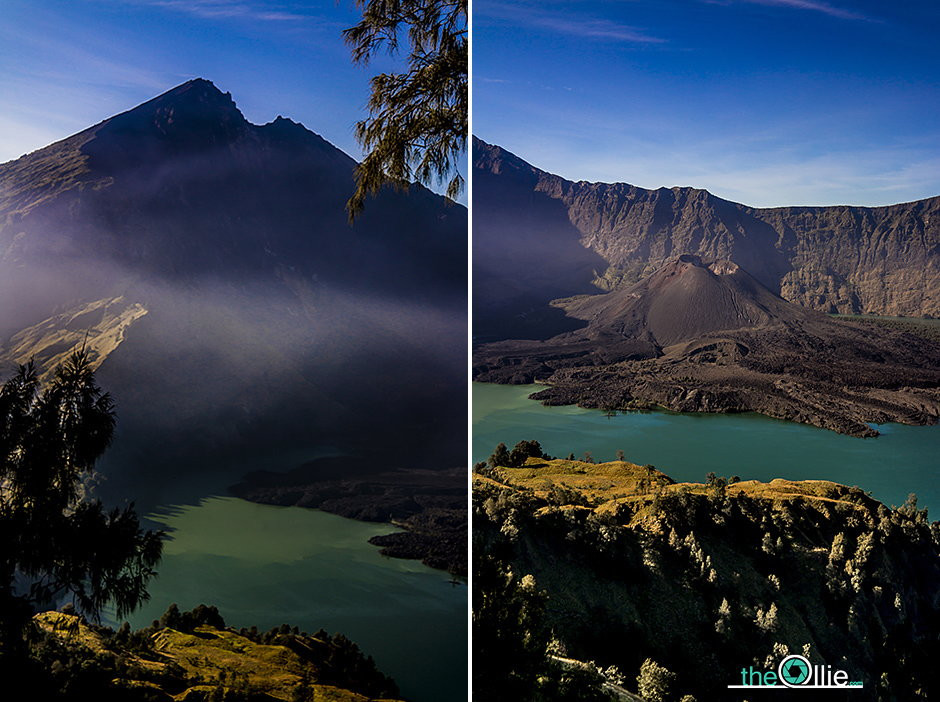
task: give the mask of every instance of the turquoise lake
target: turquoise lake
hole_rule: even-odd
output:
[[[368,541],[370,537],[395,531],[395,526],[350,520],[318,510],[262,505],[231,497],[210,496],[191,504],[158,508],[147,518],[170,533],[156,579],[150,585],[151,600],[128,619],[135,628],[151,624],[172,601],[187,610],[201,603],[216,605],[230,627],[258,627],[262,632],[286,622],[312,633],[320,629],[343,633],[375,660],[379,668],[397,681],[403,697],[419,702],[466,699],[467,682],[467,586],[451,583],[448,573],[428,568],[417,561],[383,557]]]
[[[537,439],[547,453],[561,457],[573,452],[578,459],[588,450],[597,462],[613,460],[620,449],[630,462],[653,465],[678,481],[703,481],[708,472],[745,479],[825,479],[862,488],[889,506],[901,505],[910,493],[917,493],[919,506],[928,508],[931,519],[940,519],[940,426],[916,427],[894,424],[877,426],[880,437],[864,439],[846,436],[815,427],[776,420],[756,414],[683,414],[667,412],[630,412],[608,417],[604,412],[571,406],[547,407],[527,398],[540,387],[473,383],[473,461],[484,461],[500,441],[511,447],[522,439]]]

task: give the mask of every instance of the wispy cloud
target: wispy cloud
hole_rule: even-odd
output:
[[[548,30],[555,33],[595,40],[645,44],[663,44],[666,40],[646,33],[642,29],[606,19],[602,19],[564,14],[554,14],[546,11],[543,5],[535,6],[505,3],[488,3],[476,12],[491,18],[508,21],[518,24]]]
[[[116,52],[114,45],[100,44],[94,41],[87,41],[82,45],[68,40],[63,33],[52,31],[46,27],[41,27],[34,31],[17,31],[0,25],[0,41],[6,41],[31,53],[41,53],[46,57],[55,57],[55,63],[63,68],[59,71],[41,72],[28,66],[24,68],[19,67],[14,71],[0,70],[5,82],[30,77],[36,79],[38,85],[45,85],[58,81],[67,86],[75,80],[65,76],[80,73],[88,83],[106,84],[115,87],[130,87],[151,90],[166,88],[166,81],[162,72],[147,66],[145,58],[135,61],[128,54],[119,59],[113,56]],[[35,91],[34,87],[23,94],[28,94]]]
[[[779,7],[818,12],[837,18],[849,20],[874,21],[872,17],[818,0],[736,0],[745,3]],[[731,5],[735,0],[705,0],[711,4]]]
[[[181,12],[205,19],[246,19],[254,21],[293,22],[310,20],[310,16],[292,11],[282,6],[274,6],[270,3],[254,3],[241,0],[141,0],[142,4],[159,7]]]

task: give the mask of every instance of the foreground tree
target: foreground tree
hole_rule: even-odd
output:
[[[343,32],[354,62],[365,65],[381,50],[398,55],[402,42],[408,45],[407,71],[402,73],[384,73],[372,78],[368,118],[356,124],[356,138],[368,152],[356,171],[357,188],[347,205],[351,220],[361,211],[366,197],[388,184],[404,189],[414,180],[426,185],[448,181],[445,195],[453,200],[462,191],[463,179],[457,171],[458,160],[466,149],[468,126],[468,91],[467,0],[355,0],[362,11],[362,21]]]
[[[133,507],[106,511],[99,501],[87,499],[84,486],[97,461],[111,442],[115,423],[112,399],[97,386],[87,353],[78,351],[57,369],[51,382],[43,389],[31,362],[0,387],[0,662],[8,665],[22,652],[32,613],[68,599],[83,613],[97,619],[103,606],[111,602],[119,619],[148,599],[146,586],[162,553],[162,533],[142,530]]]
[[[639,695],[650,702],[666,702],[671,696],[671,690],[677,676],[650,658],[646,658],[641,666],[637,681]]]
[[[551,634],[545,618],[546,595],[537,589],[532,575],[517,579],[501,562],[488,555],[480,555],[475,543],[475,565],[472,615],[473,631],[473,684],[474,698],[494,702],[611,702],[613,698],[603,689],[603,678],[592,664],[573,665],[561,663],[550,654]]]

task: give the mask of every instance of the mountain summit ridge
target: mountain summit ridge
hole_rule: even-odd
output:
[[[482,337],[512,338],[501,331],[510,326],[507,317],[531,319],[534,312],[553,298],[634,283],[657,269],[673,255],[690,252],[708,259],[730,259],[743,267],[768,288],[788,300],[819,311],[907,316],[940,316],[940,196],[907,203],[876,207],[849,206],[756,208],[726,200],[705,190],[689,187],[647,189],[626,183],[575,182],[538,169],[505,149],[474,138],[475,200],[481,205],[474,220],[475,276],[486,285],[474,293],[481,315],[476,332]],[[540,234],[526,230],[526,222],[537,221]],[[559,250],[572,260],[566,267],[557,260]],[[545,281],[539,271],[550,269],[553,275]]]
[[[132,166],[157,168],[165,158],[208,152],[215,148],[235,145],[240,139],[248,141],[271,138],[281,141],[289,135],[309,146],[319,146],[320,157],[331,160],[338,166],[351,171],[357,162],[317,133],[303,125],[280,115],[266,124],[256,125],[246,119],[229,92],[223,92],[211,80],[196,78],[176,86],[134,107],[107,118],[76,133],[0,165],[0,213],[25,214],[37,201],[41,202],[75,187],[110,187],[114,171]]]
[[[510,170],[529,172],[541,178],[560,181],[566,184],[581,186],[599,186],[615,190],[633,190],[651,193],[662,191],[697,193],[749,210],[771,211],[776,210],[811,210],[841,208],[848,208],[864,210],[876,210],[911,205],[932,203],[940,199],[940,195],[881,205],[858,205],[847,203],[837,203],[826,205],[791,205],[753,206],[723,197],[706,188],[689,185],[677,185],[653,187],[640,186],[624,180],[605,181],[581,179],[573,180],[535,166],[513,152],[497,144],[491,144],[475,136],[472,138],[474,153],[473,168],[497,174]]]

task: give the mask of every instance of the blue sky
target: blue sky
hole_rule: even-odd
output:
[[[650,188],[691,184],[732,200],[757,206],[849,204],[882,205],[940,195],[940,4],[933,0],[614,0],[603,2],[568,0],[474,0],[473,89],[473,131],[483,139],[500,145],[542,168],[575,180],[623,181]]]
[[[305,125],[357,159],[362,155],[352,134],[355,122],[364,117],[370,78],[375,72],[394,69],[396,63],[384,56],[366,68],[353,66],[339,33],[359,20],[353,0],[274,1],[270,0],[0,0],[0,163],[13,159],[132,107],[194,77],[204,77],[231,94],[246,117],[254,123],[266,123],[281,114]]]

